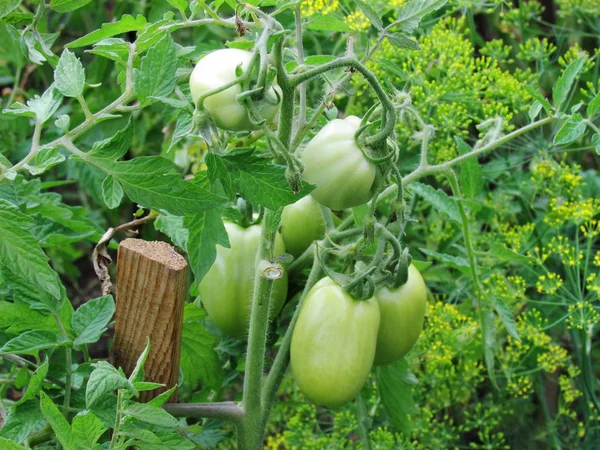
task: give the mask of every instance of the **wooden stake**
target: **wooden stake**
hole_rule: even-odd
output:
[[[113,349],[113,362],[116,367],[122,367],[126,374],[130,375],[146,345],[150,337],[150,352],[145,365],[145,381],[163,383],[166,387],[140,393],[140,401],[147,401],[177,384],[179,376],[179,366],[184,305],[187,292],[186,276],[187,272],[187,262],[171,246],[163,242],[150,242],[138,239],[124,239],[118,249],[115,327],[115,337]],[[176,401],[176,392],[169,401]]]

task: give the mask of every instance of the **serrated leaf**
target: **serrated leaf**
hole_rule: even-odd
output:
[[[93,160],[98,164],[122,186],[124,191],[132,201],[149,208],[166,211],[175,215],[183,215],[211,209],[223,203],[225,199],[198,186],[182,179],[181,175],[176,172],[173,163],[168,159],[158,156],[143,156],[131,160],[114,162],[105,160]]]
[[[96,444],[98,440],[106,430],[106,428],[101,420],[91,411],[84,411],[77,414],[72,421],[72,431],[74,442],[86,448],[92,448]]]
[[[105,179],[102,184],[102,190],[103,198],[105,203],[109,209],[115,209],[121,204],[124,193],[123,189],[120,183],[114,179],[113,175],[108,175]]]
[[[185,11],[187,9],[188,5],[188,1],[186,0],[167,0],[170,5],[177,9],[181,11]]]
[[[27,448],[19,444],[9,440],[2,437],[0,437],[0,447],[4,450],[27,450]]]
[[[1,111],[5,114],[17,116],[35,117],[40,124],[42,124],[52,117],[52,116],[60,106],[63,97],[58,90],[52,86],[40,96],[35,95],[33,99],[29,100],[26,105],[16,102],[8,109]]]
[[[40,402],[32,400],[20,405],[11,407],[0,431],[0,437],[13,440],[18,443],[23,442],[33,433],[41,430],[44,426],[46,422],[40,410]]]
[[[173,40],[168,33],[155,45],[149,49],[147,53],[142,59],[141,64],[141,69],[134,69],[134,88],[136,95],[141,103],[146,103],[150,96],[161,97],[167,97],[175,87],[176,83],[176,79],[175,75],[177,68],[176,49]]]
[[[410,50],[420,50],[420,47],[417,41],[405,35],[400,33],[394,34],[389,34],[389,33],[385,35],[388,40],[394,47],[407,49]]]
[[[386,60],[376,59],[375,62],[386,71],[392,74],[405,81],[408,80],[408,75],[395,63],[391,61]]]
[[[173,428],[177,428],[179,424],[177,420],[166,411],[161,408],[146,404],[138,403],[133,403],[126,408],[123,412],[124,415],[130,416],[140,421],[163,427]]]
[[[37,241],[27,230],[33,227],[32,219],[25,215],[16,207],[5,200],[0,199],[0,264],[18,276],[39,287],[56,299],[61,300],[61,283],[57,273],[52,270],[48,264],[48,259],[41,249]]]
[[[88,409],[95,405],[97,402],[108,394],[119,389],[124,389],[137,396],[137,392],[129,380],[116,369],[106,361],[100,361],[92,365],[95,367],[88,380],[86,392],[86,405]]]
[[[417,194],[424,198],[438,212],[446,214],[450,220],[459,223],[461,222],[461,218],[455,200],[440,189],[436,189],[428,185],[416,182],[411,184],[411,189]]]
[[[136,387],[136,382],[140,382],[143,380],[144,366],[150,351],[150,340],[151,339],[147,338],[147,343],[143,351],[138,358],[136,365],[130,375],[129,379]]]
[[[600,90],[596,95],[589,103],[586,109],[586,113],[588,118],[591,119],[600,111]]]
[[[6,342],[3,347],[0,348],[0,353],[25,354],[36,355],[41,350],[56,347],[64,343],[57,334],[49,331],[31,330],[33,331],[27,331]]]
[[[164,405],[171,397],[177,388],[177,386],[174,386],[167,390],[168,391],[163,392],[148,402],[146,403],[148,404],[159,407]]]
[[[90,344],[98,341],[103,333],[107,330],[108,324],[112,318],[115,310],[115,304],[112,295],[106,295],[87,302],[80,306],[75,312],[72,318],[71,327],[75,336],[74,345]]]
[[[383,404],[393,426],[397,429],[407,434],[410,432],[411,426],[409,418],[409,414],[414,414],[417,410],[412,393],[412,386],[418,382],[417,378],[410,372],[409,365],[404,357],[392,364],[378,368],[377,373],[377,385],[381,398]]]
[[[254,155],[252,150],[246,150],[224,156],[208,154],[206,158],[209,178],[214,182],[219,179],[228,196],[232,198],[238,190],[245,199],[254,205],[262,205],[272,210],[293,203],[303,197],[312,190],[312,186],[303,180],[301,192],[294,193],[290,187],[285,176],[285,167],[271,163]]]
[[[48,395],[41,391],[40,395],[41,399],[40,408],[42,413],[51,427],[57,439],[65,450],[75,450],[74,440],[71,427],[56,405]]]
[[[367,18],[370,24],[371,24],[379,30],[382,30],[383,26],[382,20],[378,13],[368,4],[362,0],[354,0],[355,3]]]
[[[310,18],[307,24],[308,29],[324,31],[345,32],[350,31],[350,27],[344,22],[331,15],[327,15],[314,14]]]
[[[79,97],[82,95],[85,84],[85,71],[81,62],[74,54],[67,49],[65,49],[62,54],[54,71],[54,87],[66,97]]]
[[[530,264],[534,262],[534,258],[533,258],[517,253],[503,245],[498,243],[493,243],[490,248],[490,253],[502,260],[510,262],[514,262],[524,264]]]
[[[137,15],[135,18],[129,14],[125,14],[117,22],[106,23],[102,25],[101,29],[92,32],[66,45],[67,48],[74,48],[92,45],[106,38],[133,31],[139,31],[145,28],[147,23],[146,18],[142,15]]]
[[[20,5],[21,1],[22,0],[3,0],[0,4],[0,18],[2,18],[6,16],[14,10]]]
[[[39,366],[32,375],[26,390],[23,396],[15,405],[15,407],[27,401],[36,397],[40,391],[42,387],[43,382],[48,372],[49,365],[47,359],[44,363]]]
[[[216,259],[216,246],[219,245],[228,248],[230,247],[228,236],[222,220],[219,210],[210,210],[203,213],[192,215],[184,216],[184,225],[188,230],[187,248],[190,265],[194,273],[196,283],[200,282],[206,274]]]
[[[544,97],[540,91],[536,89],[531,86],[527,85],[526,87],[525,85],[525,90],[537,101],[541,104],[545,111],[548,113],[550,112],[552,108],[548,100]]]
[[[155,228],[170,238],[173,244],[183,249],[187,249],[187,244],[189,233],[188,229],[184,225],[184,216],[177,216],[167,213],[163,213],[158,216],[154,222]]]
[[[59,149],[56,147],[52,147],[48,148],[45,148],[38,152],[32,162],[32,164],[28,166],[28,170],[30,174],[36,176],[41,174],[45,172],[51,168],[61,163],[66,159],[64,155],[60,153]]]
[[[587,56],[581,56],[569,64],[558,79],[552,91],[554,106],[559,110],[564,102],[565,102],[574,83],[579,76],[587,59]]]
[[[49,6],[56,11],[62,13],[73,11],[82,7],[90,3],[92,0],[51,0]]]
[[[482,191],[484,183],[482,170],[476,156],[474,156],[464,160],[460,165],[460,179],[462,191],[466,198],[473,199]],[[466,154],[472,150],[471,147],[461,138],[455,135],[455,140],[457,143],[460,154]]]
[[[133,130],[133,124],[131,120],[129,120],[125,128],[121,129],[111,137],[94,143],[91,150],[86,154],[89,158],[115,161],[123,157],[131,147],[134,133]]]
[[[600,134],[594,134],[591,140],[592,144],[594,147],[597,154],[600,155]]]
[[[422,19],[427,15],[443,7],[447,2],[447,0],[409,0],[406,4],[400,11],[395,21],[402,30],[408,34],[412,34],[414,30],[418,27]]]
[[[201,322],[205,316],[204,311],[194,304],[186,304],[184,311],[180,365],[185,378],[186,382],[195,387],[201,381],[207,388],[216,390],[220,389],[223,374],[219,357],[214,348],[216,344],[216,338],[205,329]]]
[[[470,266],[468,262],[465,258],[440,253],[424,248],[420,248],[420,251],[429,256],[443,263],[448,266],[458,270],[464,274],[471,275]]]
[[[504,301],[500,298],[494,297],[492,300],[492,304],[504,326],[509,334],[516,340],[521,341],[519,336],[514,317],[510,310]]]
[[[573,142],[583,135],[586,130],[586,125],[582,122],[582,118],[581,114],[575,114],[574,116],[570,117],[563,123],[561,127],[558,131],[554,138],[554,145],[565,145]]]

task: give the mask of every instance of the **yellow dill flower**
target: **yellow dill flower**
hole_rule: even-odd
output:
[[[555,273],[551,273],[547,275],[543,275],[539,276],[536,285],[538,292],[541,293],[551,295],[555,293],[563,284],[563,281],[559,275]]]
[[[600,235],[600,222],[597,220],[591,220],[586,223],[587,224],[581,225],[580,229],[583,235],[588,238],[592,239],[597,236]]]
[[[339,5],[339,0],[303,0],[300,6],[301,10],[301,14],[304,16],[310,16],[314,14],[322,14],[326,15],[334,12],[338,9]]]
[[[539,354],[537,358],[538,365],[544,370],[549,373],[554,373],[558,368],[564,367],[565,363],[569,358],[569,354],[567,350],[558,345],[554,344],[549,344],[547,352]]]
[[[568,307],[568,311],[571,315],[567,319],[567,326],[571,329],[575,328],[581,330],[588,328],[590,325],[594,325],[599,320],[600,316],[590,303],[580,301],[575,304]]]
[[[595,255],[593,260],[593,264],[597,266],[600,266],[600,251],[597,251]]]
[[[356,10],[347,16],[343,21],[349,26],[351,30],[361,32],[366,30],[370,27],[370,23],[368,19],[364,13],[360,10]]]
[[[515,379],[508,382],[507,385],[507,389],[513,397],[518,398],[523,398],[528,396],[533,390],[533,384],[530,378],[526,376],[520,376]]]
[[[390,0],[388,4],[393,7],[396,8],[403,7],[406,3],[407,0]]]
[[[575,388],[572,383],[572,377],[565,375],[559,375],[559,384],[563,399],[567,404],[570,404],[582,395],[581,391]],[[571,367],[575,367],[570,365],[569,370]]]

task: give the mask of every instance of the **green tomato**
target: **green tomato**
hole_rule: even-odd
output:
[[[190,77],[190,88],[193,101],[196,103],[201,95],[232,82],[236,79],[236,69],[239,65],[243,71],[247,70],[252,54],[247,51],[229,48],[214,51],[203,57],[196,65]],[[203,100],[203,107],[213,119],[218,127],[225,130],[237,131],[252,130],[256,127],[251,123],[246,106],[237,102],[236,97],[241,91],[241,85],[237,84],[208,97]],[[276,91],[279,87],[274,87],[267,93],[268,103],[261,102],[257,106],[260,114],[267,122],[271,122],[277,113],[279,105],[275,104],[278,98]]]
[[[219,329],[228,335],[241,339],[246,339],[248,329],[256,268],[256,257],[261,241],[261,226],[255,225],[245,228],[233,223],[225,222],[225,227],[229,237],[230,249],[218,246],[216,260],[198,286],[200,298],[208,314]],[[288,282],[287,273],[285,270],[282,278],[275,281],[271,301],[270,319],[274,317],[280,312],[287,294]],[[277,233],[275,243],[274,254],[279,255],[285,253],[283,239]]]
[[[410,265],[408,271],[408,281],[397,289],[382,288],[376,292],[375,297],[378,302],[381,314],[381,321],[378,334],[375,361],[375,365],[386,365],[392,363],[406,354],[412,349],[422,331],[427,303],[427,291],[425,283],[419,271],[414,265]]]
[[[287,252],[296,257],[300,256],[315,240],[319,240],[324,236],[326,228],[320,205],[312,196],[308,195],[293,204],[286,206],[283,210],[281,218],[281,232],[286,248]]]
[[[341,406],[351,400],[358,394],[368,377],[374,360],[380,316],[378,304],[374,298],[364,301],[355,300],[330,278],[325,276],[312,288],[306,297],[293,332],[291,346],[291,365],[293,377],[304,395],[315,404],[331,407]]]
[[[360,119],[355,116],[350,116],[345,119],[336,119],[330,122],[318,132],[305,148],[301,156],[305,166],[303,176],[307,182],[317,185],[311,194],[318,202],[334,210],[342,210],[368,202],[372,195],[371,190],[376,174],[376,167],[364,155],[355,142],[354,136],[360,125]]]

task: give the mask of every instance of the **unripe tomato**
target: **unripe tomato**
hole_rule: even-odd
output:
[[[321,239],[325,234],[326,228],[320,205],[312,196],[308,195],[293,204],[287,205],[284,209],[281,218],[281,234],[283,238],[287,252],[296,257],[300,256],[312,243],[313,241]]]
[[[414,265],[410,265],[408,271],[408,281],[397,289],[382,288],[376,292],[375,297],[378,302],[381,314],[381,321],[377,341],[377,347],[374,365],[386,365],[392,363],[406,354],[412,349],[422,331],[426,309],[427,291],[425,283],[419,271]]]
[[[214,51],[203,57],[196,65],[190,77],[190,88],[193,101],[197,102],[198,98],[206,92],[213,90],[233,81],[237,78],[236,73],[236,68],[241,65],[242,70],[247,70],[251,57],[251,53],[243,50],[228,48]],[[241,86],[237,84],[204,99],[203,106],[213,119],[216,125],[221,129],[235,131],[251,130],[255,128],[250,121],[246,106],[237,102],[236,97],[241,91]],[[261,103],[258,109],[264,119],[269,122],[274,118],[279,106]],[[276,88],[271,88],[267,95],[271,102],[277,102]]]
[[[233,223],[225,222],[225,226],[229,237],[230,249],[218,246],[216,260],[198,286],[200,298],[209,315],[218,328],[227,334],[240,339],[246,339],[251,307],[256,266],[256,257],[261,241],[261,226],[255,225],[245,228]],[[271,299],[270,319],[274,317],[280,312],[286,298],[288,283],[287,272],[283,271],[283,277],[275,281]],[[284,241],[278,233],[275,242],[274,254],[279,255],[285,253]]]
[[[330,278],[325,276],[312,288],[305,299],[296,325],[293,332],[291,346],[291,365],[293,376],[301,391],[308,399],[316,404],[331,407],[340,406],[353,399],[359,392],[367,379],[373,363],[380,319],[379,306],[374,298],[364,301],[355,300]]]
[[[305,166],[303,177],[308,182],[317,185],[311,194],[318,202],[334,210],[341,210],[365,203],[371,199],[371,190],[376,174],[376,167],[365,157],[355,141],[354,135],[360,126],[360,119],[355,116],[350,116],[345,119],[336,119],[330,122],[318,132],[305,148],[302,157]]]

